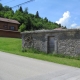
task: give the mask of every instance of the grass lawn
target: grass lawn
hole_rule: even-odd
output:
[[[26,52],[22,52],[22,43],[21,39],[11,38],[4,38],[0,37],[0,51],[7,52],[14,54],[15,54],[28,57],[39,59],[48,61],[57,63],[71,66],[78,67],[80,68],[80,58],[79,60],[75,59],[72,59],[59,57],[52,55],[46,54],[42,52],[39,52],[35,50],[29,50]]]

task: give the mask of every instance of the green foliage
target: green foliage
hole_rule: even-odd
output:
[[[22,24],[19,28],[19,29],[21,32],[25,31],[26,27],[25,24]]]
[[[4,11],[8,11],[13,10],[8,6],[4,6]]]
[[[23,13],[23,10],[21,6],[20,5],[19,11]]]
[[[27,23],[26,30],[31,30],[32,28],[32,23],[30,17],[27,18]]]
[[[4,17],[5,12],[4,11],[0,11],[0,17]]]
[[[61,24],[59,24],[59,27],[61,27]]]
[[[0,2],[0,11],[2,11],[3,10],[3,6]]]
[[[35,17],[38,18],[39,18],[39,12],[37,10]]]
[[[21,11],[17,10],[16,11],[13,16],[12,19],[18,20],[21,24],[24,23],[24,15]]]
[[[0,2],[0,17],[12,19],[14,19],[20,22],[20,26],[23,24],[25,24],[26,27],[25,30],[35,30],[46,29],[50,29],[48,30],[52,29],[50,30],[57,28],[61,28],[59,27],[66,29],[66,27],[65,27],[60,24],[54,23],[48,20],[46,16],[44,19],[40,17],[39,13],[37,10],[36,14],[32,14],[28,12],[28,8],[25,8],[23,11],[23,9],[20,5],[20,8],[14,12],[9,6],[3,6]],[[23,29],[22,31],[24,31]]]
[[[7,18],[11,19],[13,17],[14,13],[11,9],[10,11],[6,11],[6,13],[4,13],[4,17]]]
[[[24,13],[27,14],[28,14],[28,8],[25,8]]]
[[[47,17],[44,18],[45,22],[49,22],[48,21]]]

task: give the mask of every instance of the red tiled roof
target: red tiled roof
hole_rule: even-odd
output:
[[[1,18],[0,16],[0,21],[12,23],[19,24],[21,24],[16,20],[9,19],[5,18]]]

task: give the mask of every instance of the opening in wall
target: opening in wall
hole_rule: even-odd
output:
[[[4,29],[8,29],[8,26],[6,25],[3,26]]]
[[[53,53],[55,50],[55,37],[53,36],[49,36],[48,39],[48,53]]]
[[[10,30],[15,30],[15,27],[14,26],[10,26]]]

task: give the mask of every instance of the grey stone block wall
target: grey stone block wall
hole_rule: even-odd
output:
[[[68,30],[62,29],[64,30],[45,30],[41,31],[43,30],[39,31],[30,31],[21,33],[22,35],[22,47],[24,48],[28,48],[32,47],[38,50],[48,53],[52,52],[53,54],[55,52],[59,54],[60,52],[60,54],[64,54],[72,56],[76,56],[80,55],[80,30],[75,29],[73,30]],[[49,45],[49,38],[51,38],[52,37],[54,38],[50,41],[54,41],[54,50],[53,47],[52,48],[53,44],[50,48]],[[51,42],[50,43],[51,45]]]
[[[75,40],[71,39],[68,39],[64,40],[59,40],[58,43],[58,53],[62,53],[68,55],[75,56],[80,55],[80,39],[73,39]]]
[[[42,33],[38,34],[40,33],[28,34],[26,34],[26,33],[22,35],[22,47],[25,48],[34,48],[40,51],[46,52],[47,54],[47,42],[45,36],[45,34],[40,34]]]
[[[34,43],[33,48],[34,48],[38,50],[46,52],[47,48],[48,47],[45,47],[47,43],[46,42],[45,37],[44,39],[45,36],[41,34],[36,34],[32,36],[34,37],[33,40]],[[35,36],[36,36],[36,37],[35,38]]]

